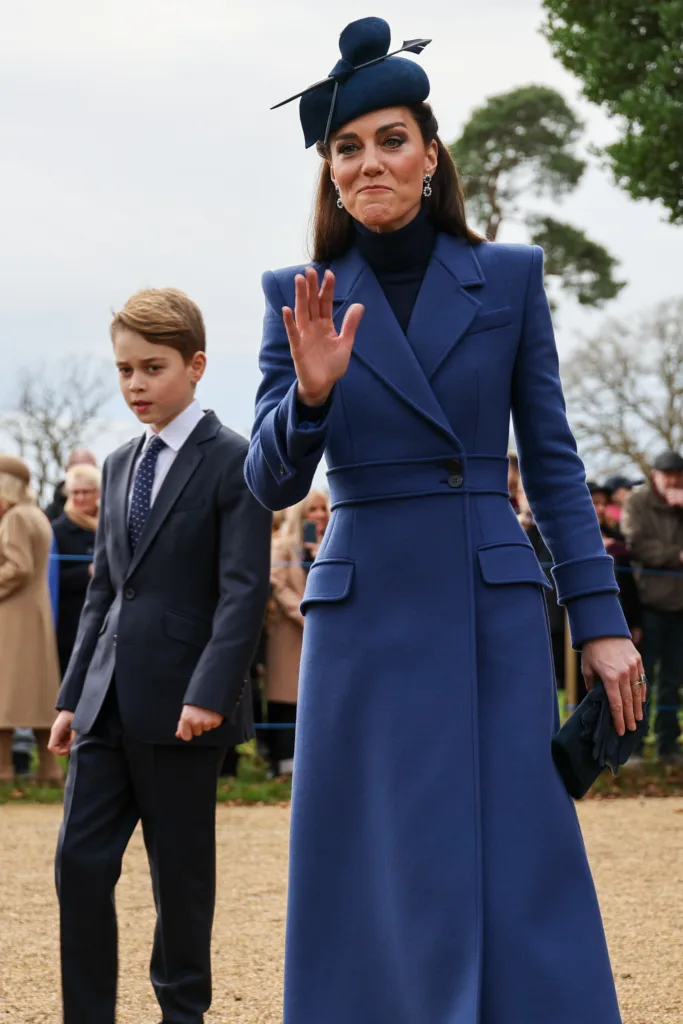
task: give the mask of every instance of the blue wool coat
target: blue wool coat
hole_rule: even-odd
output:
[[[366,306],[347,373],[334,389],[330,410],[319,423],[297,418],[295,374],[280,310],[293,303],[295,267],[263,276],[267,300],[256,421],[245,470],[249,485],[262,504],[277,510],[304,498],[323,452],[327,456],[333,513],[320,553],[308,576],[295,760],[285,983],[284,1024],[618,1024],[620,1019],[598,906],[574,807],[553,767],[550,745],[558,714],[543,590],[549,583],[508,501],[506,452],[512,412],[526,494],[553,559],[558,598],[567,607],[575,646],[602,635],[628,635],[617,597],[612,561],[606,554],[565,411],[550,315],[543,285],[543,257],[539,248],[484,243],[478,246],[440,234],[405,336],[370,268],[355,248],[334,264],[338,324],[351,301]]]

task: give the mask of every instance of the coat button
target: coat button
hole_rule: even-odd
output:
[[[286,470],[284,464],[281,463],[279,469],[280,475],[283,476],[286,474]]]
[[[447,483],[450,487],[456,489],[462,487],[464,480],[462,472],[462,464],[460,460],[453,457],[446,462],[446,468],[449,474]]]
[[[131,600],[135,598],[136,594],[135,590],[132,588],[125,588],[123,597],[127,600]]]

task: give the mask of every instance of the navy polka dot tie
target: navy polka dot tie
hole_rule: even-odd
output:
[[[151,508],[151,499],[158,456],[166,444],[160,437],[154,436],[147,446],[136,473],[134,483],[128,522],[128,530],[131,552],[135,551]]]

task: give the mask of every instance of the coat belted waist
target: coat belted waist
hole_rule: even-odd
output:
[[[466,455],[461,453],[453,456],[437,456],[429,459],[374,462],[336,467],[327,473],[332,509],[345,505],[445,494],[498,494],[508,498],[508,457],[477,455]]]

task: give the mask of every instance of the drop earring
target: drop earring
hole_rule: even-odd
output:
[[[340,195],[340,191],[338,185],[335,184],[335,188],[337,195],[336,204],[339,209],[343,209],[344,205]]]
[[[425,198],[429,198],[432,195],[433,191],[431,184],[432,180],[432,176],[429,174],[425,174],[423,178],[423,187],[422,194]]]

